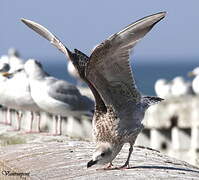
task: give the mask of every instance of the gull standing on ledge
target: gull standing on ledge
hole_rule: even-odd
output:
[[[33,129],[33,121],[36,113],[38,117],[37,129],[36,132],[40,132],[40,126],[39,128],[40,122],[40,117],[39,113],[41,110],[34,101],[32,97],[31,96],[29,83],[27,75],[24,70],[25,69],[19,68],[21,69],[18,69],[13,72],[7,72],[3,73],[3,76],[7,77],[4,81],[1,86],[2,89],[3,87],[3,94],[1,98],[2,104],[11,109],[13,109],[17,110],[17,121],[18,121],[16,130],[18,130],[17,131],[21,129],[21,121],[25,110],[26,111],[31,111],[30,127],[28,131],[28,132],[32,133],[33,132],[32,127]]]
[[[96,164],[109,164],[107,168],[111,168],[113,161],[120,151],[125,143],[129,143],[130,145],[128,157],[124,165],[119,168],[129,168],[129,162],[135,140],[143,128],[142,120],[143,120],[145,112],[150,105],[157,103],[164,100],[158,97],[144,96],[137,89],[129,61],[130,53],[135,44],[150,31],[155,24],[165,17],[166,13],[164,11],[153,15],[148,16],[133,23],[128,26],[121,31],[111,36],[96,47],[89,57],[76,49],[72,52],[64,46],[60,40],[44,27],[39,24],[29,20],[21,19],[24,23],[49,41],[62,52],[71,60],[78,71],[80,76],[88,85],[94,95],[96,103],[95,107],[95,111],[93,119],[93,132],[96,143],[96,148],[93,154],[92,160],[87,163],[87,167],[90,167]]]
[[[94,104],[92,100],[85,96],[82,96],[77,88],[73,85],[65,81],[57,79],[54,77],[47,74],[43,69],[41,64],[35,60],[31,59],[25,63],[24,68],[27,74],[29,79],[31,96],[38,106],[46,112],[54,115],[53,118],[55,118],[55,135],[61,134],[62,121],[61,117],[67,117],[71,116],[79,118],[83,115],[89,114],[89,111],[93,110]],[[58,120],[60,124],[58,131]]]
[[[18,69],[23,68],[23,61],[20,57],[20,56],[19,52],[15,49],[13,48],[9,48],[8,53],[8,55],[4,55],[0,57],[0,71],[1,75],[0,80],[1,81],[0,83],[4,82],[2,81],[6,82],[8,78],[2,76],[2,74],[10,72],[13,72]],[[11,118],[10,109],[11,108],[7,107],[7,110],[4,124],[11,125]],[[7,100],[6,98],[6,92],[5,92],[1,89],[3,88],[5,84],[1,84],[0,96],[0,103],[2,103],[2,100],[8,102],[6,101],[10,98],[9,96]]]

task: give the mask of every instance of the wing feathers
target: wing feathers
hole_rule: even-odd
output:
[[[135,84],[129,60],[130,53],[137,42],[147,34],[152,28],[155,24],[165,17],[166,13],[162,12],[144,18],[137,21],[131,24],[119,32],[111,36],[106,40],[97,46],[93,51],[89,59],[88,63],[86,63],[85,77],[97,92],[98,95],[101,96],[106,105],[112,105],[120,110],[129,104],[134,103],[141,100],[141,96]],[[66,55],[70,60],[73,55],[62,43],[57,37],[44,27],[39,24],[29,20],[23,19],[22,18],[22,22],[45,38]]]
[[[46,28],[43,26],[33,21],[22,18],[21,21],[25,24],[30,28],[46,39],[53,45],[59,49],[60,51],[66,55],[68,59],[70,59],[71,53],[57,37]]]
[[[154,14],[143,18],[129,25],[125,28],[119,32],[109,37],[110,40],[114,39],[115,37],[120,36],[121,40],[128,40],[129,36],[131,36],[138,32],[141,33],[144,28],[147,32],[143,33],[143,35],[144,35],[157,23],[166,16],[166,12],[159,12],[161,13]]]
[[[79,60],[78,64],[79,63],[81,63],[81,65],[86,63],[86,59],[90,59],[86,55],[75,49],[75,54],[76,56],[65,47],[59,39],[46,28],[41,25],[37,23],[23,18],[21,21],[36,32],[43,37],[49,41],[57,48],[66,55],[68,59],[70,59],[74,64],[74,62],[77,63],[76,61]],[[98,92],[95,88],[84,76],[83,78],[86,82],[90,88],[94,95],[96,100],[96,107],[99,107],[105,111],[106,111],[106,109],[105,105],[100,96]],[[83,59],[76,59],[77,55],[79,58],[81,55],[81,58],[84,57]],[[76,66],[77,70],[80,70],[77,68]],[[79,71],[78,71],[79,73],[81,72]],[[82,61],[83,60],[85,61]]]
[[[130,53],[137,42],[147,34],[157,22],[159,22],[165,16],[165,12],[161,12],[144,18],[133,23],[128,26],[119,32],[111,36],[106,40],[96,47],[92,53],[86,70],[86,74],[88,79],[96,88],[99,92],[106,104],[110,104],[121,109],[130,101],[136,102],[140,101],[141,95],[136,86],[135,82],[130,65],[129,59]]]

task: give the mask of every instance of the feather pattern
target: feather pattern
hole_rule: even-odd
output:
[[[141,95],[136,86],[129,60],[130,53],[135,45],[146,33],[150,31],[153,26],[165,16],[161,14],[156,14],[151,16],[146,17],[131,24],[125,28],[121,31],[111,36],[95,48],[92,53],[86,71],[86,76],[91,83],[93,84],[100,94],[106,105],[111,105],[119,111],[130,102],[138,103],[141,99]]]

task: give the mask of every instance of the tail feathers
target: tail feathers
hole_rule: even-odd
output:
[[[145,96],[143,97],[142,98],[144,103],[145,103],[149,106],[156,104],[164,100],[165,99],[159,98],[161,97],[151,96]]]

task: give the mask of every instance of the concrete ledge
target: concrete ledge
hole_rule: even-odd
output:
[[[96,170],[97,166],[90,169],[86,169],[86,164],[91,157],[94,145],[93,143],[82,141],[76,141],[68,139],[66,142],[55,142],[35,143],[29,144],[11,145],[1,148],[0,153],[0,179],[3,180],[23,179],[40,180],[45,180],[50,179],[55,180],[76,179],[74,180],[91,179],[92,180],[101,179],[113,180],[130,179],[199,179],[199,169],[183,161],[177,160],[160,153],[159,152],[148,148],[140,147],[135,147],[131,159],[130,164],[132,168],[125,170],[111,170],[107,171],[101,170]],[[124,164],[128,151],[128,147],[126,145],[113,164],[117,166]],[[21,176],[9,176],[5,174],[16,173],[29,173]]]

